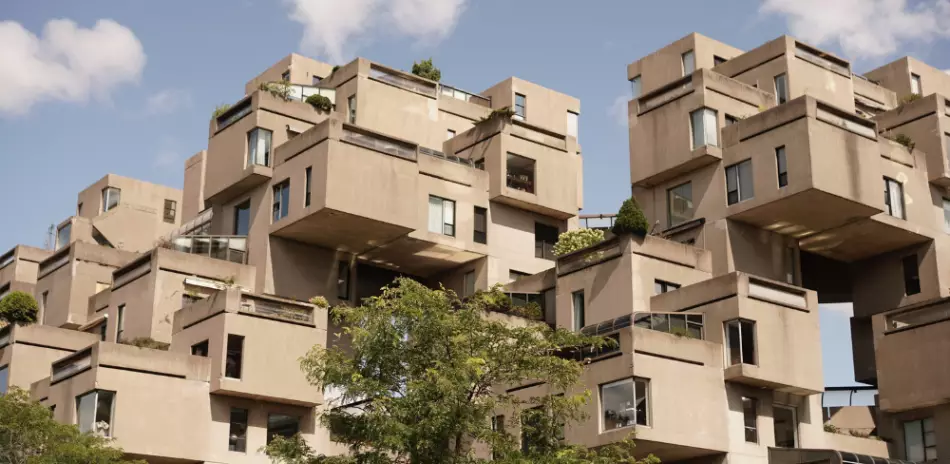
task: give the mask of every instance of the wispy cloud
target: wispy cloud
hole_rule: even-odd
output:
[[[434,44],[448,36],[454,30],[468,0],[286,0],[290,6],[290,19],[303,25],[303,35],[299,46],[304,52],[327,58],[335,63],[341,63],[355,51],[359,44],[371,39],[380,31],[391,31],[424,44]]]
[[[616,97],[612,103],[608,107],[606,111],[609,118],[615,122],[618,126],[624,127],[628,127],[628,102],[632,99],[632,95],[629,91]]]
[[[904,0],[764,0],[760,11],[769,14],[785,15],[791,34],[818,45],[837,43],[847,56],[858,59],[874,59],[892,54],[903,46],[915,43],[928,43],[935,39],[950,37],[950,0],[922,0],[910,5]]]
[[[0,84],[0,113],[16,115],[28,113],[33,106],[42,101],[86,102],[92,97],[106,99],[113,90],[120,85],[138,81],[146,62],[146,56],[140,42],[131,30],[111,20],[101,19],[91,28],[82,28],[66,18],[48,21],[39,37],[13,21],[0,21]]]
[[[154,154],[151,165],[153,169],[164,169],[181,168],[185,158],[182,154],[175,139],[171,137],[165,137],[158,145],[158,149]]]
[[[149,96],[146,100],[145,105],[145,112],[150,115],[175,113],[178,110],[190,108],[192,103],[191,95],[188,91],[177,89],[165,89]]]

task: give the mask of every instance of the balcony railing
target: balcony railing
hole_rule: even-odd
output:
[[[216,131],[219,132],[240,119],[251,113],[251,97],[246,97],[229,109],[217,118],[217,127]]]
[[[393,140],[388,140],[377,136],[362,132],[358,132],[344,127],[341,140],[373,150],[416,162],[416,148]]]
[[[487,108],[491,108],[491,99],[483,96],[464,91],[444,84],[440,84],[440,94],[443,96],[449,97],[460,100],[473,103]]]
[[[210,225],[213,218],[213,212],[212,208],[207,208],[199,213],[196,217],[181,225],[177,231],[170,235],[170,237],[190,235],[207,235],[207,232],[210,231]]]
[[[88,347],[87,349],[73,355],[63,360],[54,363],[52,367],[52,373],[50,379],[50,383],[55,383],[91,367],[92,361],[92,351]]]
[[[388,71],[374,65],[370,70],[369,77],[372,79],[387,83],[394,86],[415,92],[435,98],[437,97],[437,90],[435,85],[419,80],[415,80],[397,73]]]
[[[557,356],[563,359],[571,359],[580,362],[587,360],[592,361],[614,353],[618,353],[622,351],[620,344],[620,338],[619,334],[615,333],[606,336],[607,342],[604,346],[599,347],[589,346],[565,349],[557,353]]]
[[[806,46],[800,43],[796,43],[795,56],[818,66],[823,67],[839,74],[850,77],[852,73],[847,63],[824,53]]]
[[[583,327],[581,331],[583,335],[595,336],[607,334],[618,331],[623,328],[630,327],[632,323],[632,319],[631,315],[625,315],[617,318],[596,324],[594,324]]]
[[[484,170],[484,164],[476,164],[473,160],[452,155],[447,155],[441,151],[419,146],[419,153],[425,155],[441,159],[477,169]]]
[[[579,216],[581,227],[589,229],[608,230],[614,226],[617,214],[602,214],[580,215]]]
[[[192,254],[201,255],[245,265],[247,257],[247,236],[225,236],[193,235],[177,237],[170,240],[167,247],[174,250]]]
[[[676,313],[640,312],[634,314],[634,325],[640,327],[648,329],[696,339],[704,339],[704,314]]]
[[[280,302],[254,298],[244,297],[242,299],[240,311],[245,313],[254,314],[295,322],[311,324],[314,322],[314,316],[312,308],[300,306],[293,306],[281,304]]]
[[[639,107],[638,112],[643,113],[660,106],[683,95],[693,91],[693,87],[692,76],[690,75],[652,92],[645,96],[640,97],[638,104]]]
[[[336,90],[332,88],[324,88],[311,86],[291,84],[289,87],[290,89],[289,100],[305,102],[308,97],[312,95],[321,95],[328,98],[335,106],[336,96]]]
[[[938,322],[950,320],[950,307],[945,304],[937,306],[930,306],[888,315],[885,318],[886,325],[885,331],[895,331]]]
[[[557,273],[559,276],[573,272],[605,261],[622,255],[620,240],[608,240],[592,247],[568,254],[562,257],[557,260]]]

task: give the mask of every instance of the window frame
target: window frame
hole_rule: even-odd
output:
[[[276,223],[289,215],[290,191],[290,180],[288,179],[274,185],[272,189],[272,223]]]
[[[244,345],[245,337],[242,335],[228,333],[226,339],[226,345],[224,373],[226,379],[241,380],[243,376],[243,363]],[[237,352],[238,356],[235,369],[237,370],[237,376],[232,375],[233,371],[229,372],[228,361],[232,358],[233,352]],[[236,349],[232,347],[232,337],[236,340],[240,340],[240,346]]]
[[[487,236],[488,214],[487,208],[478,206],[474,206],[473,237],[474,243],[487,244]],[[481,219],[481,226],[479,223]]]
[[[694,210],[692,198],[692,190],[691,181],[688,181],[667,189],[667,220],[668,227],[670,227],[687,222],[693,219],[694,214]],[[674,203],[673,195],[677,189],[680,189],[684,187],[688,187],[689,194],[688,198],[689,208],[689,215],[688,219],[681,215],[676,215],[681,219],[675,222],[674,221],[673,207]],[[679,197],[686,198],[686,196],[679,193],[676,193]]]
[[[560,228],[555,226],[535,221],[535,257],[542,259],[556,260],[556,257],[553,253],[553,248],[557,241],[560,234]],[[542,236],[539,240],[539,235],[546,235],[553,232],[553,240],[549,242]]]
[[[337,298],[343,301],[349,301],[350,293],[350,282],[351,266],[349,261],[339,259],[337,269]]]
[[[906,204],[904,196],[904,191],[902,183],[890,177],[884,176],[885,190],[885,205],[887,214],[898,219],[906,220]],[[891,200],[892,190],[895,186],[898,192],[897,197],[900,201],[900,215],[894,215],[894,207]]]
[[[714,67],[724,63],[728,61],[728,59],[721,57],[717,55],[713,55],[713,65]]]
[[[639,99],[642,95],[642,75],[638,75],[633,77],[629,80],[631,87],[632,99]]]
[[[586,324],[586,296],[584,288],[571,292],[572,313],[571,326],[573,331],[580,332]]]
[[[230,452],[246,453],[247,445],[247,432],[249,420],[249,410],[245,408],[240,408],[231,406],[229,416],[228,450]],[[235,421],[235,413],[243,412],[243,434],[235,438],[234,429],[236,425],[240,426],[241,422]],[[232,449],[234,448],[241,448],[239,449]]]
[[[599,420],[598,433],[606,433],[627,428],[646,427],[651,427],[652,422],[651,417],[652,411],[651,402],[650,379],[634,376],[615,380],[610,382],[603,383],[598,386],[598,393],[599,399],[598,404]],[[613,387],[625,385],[629,383],[631,385],[633,392],[632,402],[634,411],[633,424],[607,429],[605,423],[604,418],[605,414],[604,403],[604,389]],[[641,389],[637,385],[642,385],[643,400],[644,404],[643,419],[644,423],[640,423],[640,414],[637,413],[637,401]]]
[[[950,198],[944,197],[942,199],[943,203],[944,223],[944,232],[950,234]]]
[[[210,353],[210,342],[208,338],[202,341],[191,345],[190,350],[192,356],[209,357]],[[204,354],[198,354],[196,348],[204,348]]]
[[[234,206],[233,229],[232,227],[233,235],[238,236],[247,236],[249,232],[250,227],[251,209],[251,203],[250,198]],[[239,225],[239,211],[246,210],[247,212],[247,230],[244,234],[240,234]]]
[[[474,269],[463,273],[462,292],[462,296],[467,297],[472,295],[475,293],[476,285],[476,278]]]
[[[72,222],[66,222],[57,229],[54,249],[58,250],[67,245],[71,238],[71,228]],[[64,237],[63,231],[66,232]]]
[[[758,399],[754,397],[742,396],[741,400],[743,408],[743,425],[745,442],[750,443],[759,443],[758,424]],[[751,418],[752,426],[749,425],[750,420],[749,413],[749,409],[751,409]],[[747,409],[746,406],[747,402],[752,407]]]
[[[121,343],[121,337],[124,332],[124,325],[125,319],[124,315],[126,306],[124,303],[117,306],[117,316],[115,338],[116,343]]]
[[[654,295],[657,295],[680,289],[683,285],[675,283],[658,279],[654,279]]]
[[[567,109],[566,119],[567,118],[566,122],[567,124],[566,135],[571,136],[577,139],[579,135],[579,113]]]
[[[789,100],[788,83],[788,78],[787,73],[783,73],[776,75],[773,79],[773,83],[775,90],[776,103],[780,105],[785,103]],[[780,82],[781,84],[781,92],[780,89]]]
[[[791,414],[793,425],[793,445],[791,449],[797,449],[800,445],[799,420],[796,406],[773,403],[773,436],[776,430],[774,423],[775,416],[774,411],[777,409],[783,409],[791,412]],[[774,447],[779,447],[777,442]],[[790,449],[785,447],[780,448]]]
[[[304,207],[309,207],[311,204],[312,175],[312,166],[308,166],[305,170],[305,192]]]
[[[778,188],[785,188],[788,184],[788,177],[787,154],[786,146],[783,145],[775,148]]]
[[[247,158],[246,167],[258,166],[271,167],[273,150],[273,131],[259,127],[255,127],[247,132],[247,145],[246,156]],[[260,158],[258,151],[263,143],[263,164],[259,162]],[[265,136],[262,142],[262,135]]]
[[[681,63],[682,77],[692,74],[696,69],[695,52],[693,48],[681,54]],[[687,57],[689,57],[691,70],[687,68]]]
[[[936,460],[936,456],[927,460],[928,450],[932,450],[935,456],[937,454],[937,445],[934,430],[929,433],[934,433],[934,442],[928,446],[927,437],[927,432],[926,424],[929,422],[931,429],[935,429],[933,417],[923,417],[921,418],[901,422],[901,430],[903,438],[904,450],[904,458],[910,460],[912,454],[908,448],[909,443],[907,439],[908,435],[907,425],[911,424],[918,423],[920,431],[920,444],[922,449],[923,455],[918,462],[932,462]]]
[[[296,419],[296,430],[292,436],[300,432],[301,418],[300,416],[295,416],[287,414],[277,413],[268,413],[267,417],[266,428],[266,444],[270,444],[270,442],[279,434],[271,431],[271,423],[272,417],[278,417],[291,418]]]
[[[526,120],[526,113],[527,99],[526,95],[519,93],[515,92],[514,97],[514,107],[515,113],[512,117],[516,119],[522,121]],[[521,104],[519,104],[519,96],[521,100]]]
[[[904,284],[905,296],[910,296],[920,294],[922,289],[921,284],[919,264],[917,253],[904,256],[901,259],[903,283]]]
[[[169,199],[164,199],[163,220],[164,222],[174,224],[177,216],[177,201]]]
[[[98,434],[101,431],[96,430],[96,424],[104,421],[99,421],[99,395],[102,393],[107,393],[111,395],[111,402],[109,410],[109,420],[107,421],[108,427],[101,435],[105,437],[110,437],[114,436],[116,400],[117,395],[116,391],[101,389],[93,389],[74,397],[76,414],[75,419],[75,423],[83,433],[90,432]],[[87,430],[83,430],[83,426],[80,407],[82,399],[93,394],[93,401],[92,422]]]
[[[355,93],[347,98],[348,122],[351,124],[355,124],[357,115],[357,98]]]
[[[0,395],[5,395],[9,390],[9,364],[0,366]]]
[[[756,321],[743,318],[735,318],[723,322],[723,333],[725,361],[725,366],[746,365],[751,365],[758,366],[758,361]],[[749,325],[751,334],[751,352],[752,362],[747,362],[746,357],[746,343],[743,339],[743,324]],[[730,330],[731,325],[736,325],[739,339],[739,344],[737,348],[739,357],[739,362],[734,362],[733,342]]]
[[[724,127],[725,127],[736,124],[739,122],[739,118],[729,114],[724,114]]]
[[[520,191],[533,195],[537,193],[537,160],[510,152],[507,152],[505,161],[506,183],[506,188],[514,189]],[[512,170],[512,160],[516,165],[515,167],[517,172],[523,171],[528,172],[528,168],[520,169],[517,165],[522,164],[530,167],[530,174],[527,182],[513,177]],[[517,186],[517,182],[525,182],[528,188],[522,188]],[[516,184],[513,185],[513,178]]]
[[[430,194],[428,204],[428,214],[429,214],[427,230],[431,233],[436,233],[451,237],[455,237],[457,232],[456,228],[457,204],[455,200],[453,200]],[[432,216],[433,213],[434,201],[438,202],[440,206],[440,231],[433,230],[434,224]],[[452,222],[446,222],[447,218],[446,207],[447,204],[451,204],[451,213],[448,219]]]
[[[718,119],[719,111],[708,107],[701,107],[694,110],[689,113],[690,138],[691,150],[695,150],[706,146],[719,147],[719,135],[720,129]],[[701,123],[702,143],[697,139],[697,123]],[[710,120],[715,123],[711,131],[706,126]],[[697,122],[696,114],[702,115]],[[710,136],[714,139],[712,141],[708,140]],[[711,118],[707,115],[711,114]]]
[[[752,159],[748,158],[728,166],[724,168],[726,180],[725,184],[726,192],[727,206],[731,206],[754,198],[754,176],[752,163]],[[751,191],[746,197],[742,188],[742,174],[744,166],[748,166],[748,172],[750,177],[749,182],[749,186]],[[729,188],[730,172],[735,172],[735,184],[736,200],[733,202],[729,195],[734,191]]]
[[[911,93],[916,95],[923,96],[922,91],[922,80],[920,75],[911,72],[910,75],[911,89]]]
[[[108,186],[102,189],[101,202],[102,200],[101,212],[105,213],[114,209],[121,203],[121,189],[113,186]],[[115,196],[115,203],[110,205],[111,201]]]

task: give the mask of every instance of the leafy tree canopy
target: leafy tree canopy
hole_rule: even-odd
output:
[[[411,70],[412,74],[438,82],[441,78],[441,72],[438,68],[434,66],[432,58],[418,62],[414,62]]]
[[[13,291],[6,295],[0,302],[0,321],[4,321],[10,324],[18,324],[25,325],[37,322],[38,305],[33,296],[28,293],[20,291]]]
[[[603,230],[582,228],[568,231],[559,235],[557,243],[554,244],[553,252],[555,256],[560,256],[585,248],[595,245],[604,240],[604,234]]]

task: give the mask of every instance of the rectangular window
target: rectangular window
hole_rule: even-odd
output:
[[[725,126],[729,126],[738,123],[738,119],[734,116],[727,114],[724,117]]]
[[[491,421],[492,431],[503,435],[505,434],[505,415],[497,415],[492,417],[492,423]],[[497,456],[493,449],[492,456],[492,460],[496,460]]]
[[[901,183],[888,177],[884,177],[885,187],[885,200],[886,210],[889,215],[905,220],[903,188]]]
[[[39,308],[41,314],[40,316],[41,322],[40,320],[41,325],[45,325],[46,311],[47,304],[49,291],[42,292],[40,301]]]
[[[773,405],[773,415],[775,442],[775,446],[782,448],[797,448],[798,444],[797,413],[794,407],[787,406]]]
[[[788,94],[787,75],[783,73],[779,75],[774,78],[774,83],[776,96],[776,100],[777,104],[782,104],[788,101]]]
[[[690,50],[682,54],[682,62],[683,76],[691,74],[695,71],[695,56],[693,50]]]
[[[754,197],[753,179],[752,172],[752,161],[749,159],[725,168],[727,192],[727,204],[732,205],[742,201],[748,200]]]
[[[468,271],[463,276],[463,287],[462,296],[467,297],[473,295],[475,292],[475,271]]]
[[[100,336],[100,340],[104,342],[106,341],[107,337],[107,331],[108,325],[106,321],[103,321],[97,328]]]
[[[630,80],[632,95],[632,99],[637,99],[641,96],[642,92],[641,81],[641,76],[639,75],[634,77]]]
[[[558,239],[559,233],[559,228],[535,222],[535,256],[538,258],[553,260],[556,258],[553,252],[553,248]]]
[[[912,93],[918,95],[922,95],[922,91],[921,78],[919,75],[911,73],[911,89]]]
[[[239,408],[230,408],[230,421],[228,447],[228,451],[239,452],[246,452],[246,442],[248,419],[248,410]]]
[[[338,299],[345,301],[349,300],[350,268],[350,263],[347,261],[338,261],[338,276],[337,293]]]
[[[950,165],[950,133],[944,133],[944,145],[946,162]],[[945,107],[950,115],[950,102],[947,102]]]
[[[924,418],[924,419],[909,421],[903,423],[904,440],[905,448],[905,460],[920,462],[937,460],[937,453],[936,438],[933,418]]]
[[[456,135],[456,131],[451,129],[447,129],[446,134],[446,140],[448,140],[454,138]]]
[[[648,426],[649,422],[648,393],[649,381],[645,379],[629,378],[605,384],[600,386],[601,413],[602,415],[601,430],[605,431],[637,425]]]
[[[726,62],[728,60],[724,58],[719,56],[714,55],[714,66],[717,66]]]
[[[724,323],[726,334],[726,346],[728,354],[728,365],[746,364],[756,365],[755,335],[755,322],[743,319],[735,319]]]
[[[82,214],[83,203],[79,202],[77,206],[77,210],[76,214],[77,216],[81,216]]]
[[[114,404],[115,392],[102,390],[94,390],[76,397],[77,413],[77,424],[82,434],[88,432],[108,437],[113,436],[112,424],[112,420],[114,409]]]
[[[786,247],[785,252],[785,266],[786,282],[794,285],[797,274],[796,255],[796,249],[792,247]]]
[[[913,255],[905,256],[902,260],[903,276],[904,280],[905,294],[908,295],[914,295],[920,293],[921,289],[919,273],[919,267],[916,253]]]
[[[117,206],[120,202],[121,194],[121,190],[117,188],[113,187],[107,187],[102,190],[102,213],[107,212],[111,210]]]
[[[515,112],[514,119],[525,120],[526,116],[526,96],[521,94],[515,93]]]
[[[347,100],[348,114],[348,120],[350,124],[355,124],[356,120],[357,113],[356,98],[355,94],[347,98],[349,99]]]
[[[311,194],[312,172],[312,167],[307,167],[305,171],[305,207],[310,206],[311,202]]]
[[[270,166],[270,160],[272,137],[272,131],[260,128],[256,128],[247,133],[248,143],[248,151],[247,166],[249,167],[253,165]]]
[[[507,187],[523,191],[529,193],[535,193],[535,160],[508,152],[507,155]]]
[[[233,234],[239,236],[247,236],[249,232],[250,220],[250,200],[248,200],[236,206],[235,205],[234,216]]]
[[[244,337],[239,335],[228,334],[227,341],[227,347],[225,365],[225,377],[236,379],[240,379],[242,374],[243,353]]]
[[[754,398],[746,397],[742,397],[743,414],[744,422],[745,442],[758,443],[757,422],[757,400]]]
[[[567,135],[576,138],[578,137],[578,119],[579,115],[576,113],[568,110],[567,115]]]
[[[707,108],[700,108],[690,113],[691,128],[692,134],[692,149],[696,149],[706,145],[713,146],[718,146],[718,136],[717,111]]]
[[[290,80],[290,70],[288,70],[281,74],[281,80],[289,82]]]
[[[691,220],[693,216],[693,208],[691,182],[687,182],[678,186],[671,188],[667,191],[668,215],[668,226],[672,227],[678,224]]]
[[[476,206],[474,209],[474,234],[473,239],[475,243],[487,244],[487,210],[488,209]]]
[[[290,438],[297,434],[299,430],[299,417],[280,414],[268,414],[266,443],[270,444],[274,437],[279,436],[286,438]]]
[[[70,241],[71,235],[71,222],[67,222],[57,230],[55,249],[57,250],[68,245]]]
[[[943,208],[944,226],[944,230],[946,233],[950,233],[950,199],[944,198],[943,201]]]
[[[581,331],[585,325],[585,292],[582,290],[572,292],[572,329],[577,332]]]
[[[654,294],[657,295],[679,289],[681,285],[673,283],[660,280],[654,280]]]
[[[5,367],[0,368],[0,395],[4,395],[8,392],[9,374],[9,370],[8,366],[3,366]]]
[[[208,357],[209,353],[209,340],[204,341],[200,342],[191,346],[191,354],[195,356]]]
[[[786,151],[785,146],[781,146],[775,149],[777,167],[778,179],[778,184],[779,188],[787,186],[788,180],[786,156]]]
[[[442,198],[431,195],[429,197],[429,205],[428,228],[429,232],[438,233],[449,236],[455,236],[455,201]]]
[[[322,78],[318,76],[312,76],[312,86],[316,86],[317,85],[321,82]]]
[[[164,202],[163,220],[167,223],[175,223],[177,212],[177,202],[174,200],[170,200],[166,199]]]
[[[120,343],[122,340],[122,336],[124,333],[124,315],[126,304],[120,304],[117,309],[117,316],[116,337],[115,339],[116,343]]]
[[[289,199],[290,193],[289,180],[279,183],[273,187],[273,198],[272,221],[276,222],[288,215],[289,211]]]

